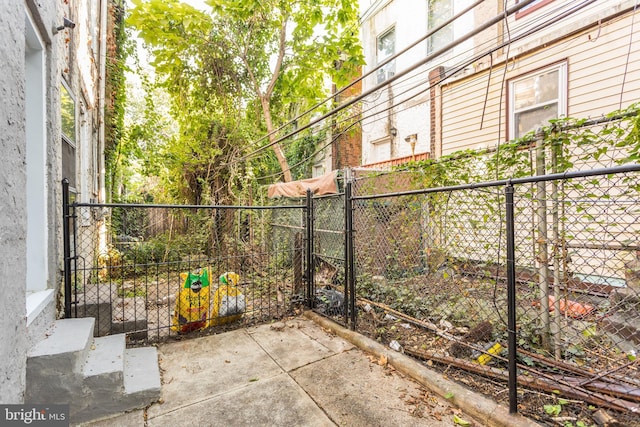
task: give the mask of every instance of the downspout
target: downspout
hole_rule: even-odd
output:
[[[106,49],[108,33],[107,22],[107,5],[110,0],[100,0],[100,37],[99,60],[99,130],[98,153],[98,171],[99,175],[98,180],[99,203],[103,203],[106,201],[105,184],[105,160],[104,156],[105,152],[105,114],[106,60]]]
[[[107,16],[109,0],[100,0],[100,37],[99,60],[99,120],[98,161],[98,202],[102,203],[106,202],[105,178],[105,120],[106,56],[106,50],[108,33]],[[107,241],[106,222],[103,217],[99,224],[98,239],[99,253],[107,253]]]

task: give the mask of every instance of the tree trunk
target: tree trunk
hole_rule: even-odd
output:
[[[269,105],[269,100],[263,96],[260,98],[267,129],[269,136],[269,141],[275,153],[282,170],[285,183],[286,182],[292,182],[292,176],[283,150],[279,143],[274,143],[276,136],[272,134],[273,127]]]

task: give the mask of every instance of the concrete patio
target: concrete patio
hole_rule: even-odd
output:
[[[138,410],[115,417],[81,425],[94,427],[107,426],[397,426],[454,426],[454,415],[469,422],[474,426],[496,425],[505,426],[530,426],[538,425],[522,417],[509,415],[506,409],[447,380],[427,369],[421,364],[341,327],[312,313],[307,313],[306,317],[298,317],[281,322],[263,325],[210,336],[167,343],[158,346],[162,379],[162,399],[145,410]],[[440,395],[444,392],[454,397],[446,399]]]

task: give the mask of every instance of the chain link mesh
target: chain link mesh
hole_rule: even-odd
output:
[[[508,378],[507,337],[506,223],[504,185],[460,190],[449,186],[520,177],[611,167],[631,161],[637,149],[631,121],[606,120],[539,135],[539,139],[490,152],[459,155],[411,172],[392,172],[358,178],[354,183],[355,254],[359,313],[357,329],[393,348],[447,369],[454,367],[483,376],[484,385]],[[515,185],[514,214],[518,375],[521,391],[535,389],[525,396],[541,399],[540,411],[526,415],[552,423],[551,415],[541,408],[557,401],[554,394],[583,403],[583,413],[590,413],[589,404],[620,412],[627,425],[637,425],[640,405],[640,378],[635,353],[640,343],[640,203],[640,174],[633,172]],[[440,192],[418,191],[429,187],[442,188]]]
[[[477,183],[560,173],[558,179],[514,185],[514,232],[518,374],[521,398],[538,398],[544,410],[525,414],[544,422],[555,422],[544,404],[557,404],[557,394],[572,401],[586,414],[596,407],[618,411],[625,425],[635,425],[640,407],[640,379],[635,352],[640,343],[640,173],[630,172],[566,179],[562,173],[617,166],[638,159],[636,116],[626,115],[594,121],[557,124],[531,138],[479,153],[464,153],[430,162],[412,170],[372,174],[355,171],[353,207],[354,262],[358,313],[356,329],[400,351],[447,369],[454,368],[482,376],[483,391],[493,390],[492,399],[507,400],[503,381],[507,379],[507,235],[505,186]],[[291,206],[226,208],[161,207],[77,205],[74,210],[73,315],[96,317],[96,334],[126,332],[131,341],[156,341],[178,334],[170,328],[177,295],[183,281],[179,274],[209,267],[217,284],[217,277],[228,270],[240,273],[240,290],[246,297],[246,310],[236,326],[281,317],[307,298],[316,311],[353,327],[346,314],[345,195],[314,198],[312,213],[293,201]],[[313,278],[307,277],[306,226],[309,213],[313,220]],[[460,380],[476,387],[479,380],[462,376]]]
[[[96,317],[95,335],[126,333],[130,341],[158,341],[179,333],[171,328],[180,290],[184,288],[186,272],[198,273],[207,268],[211,277],[207,313],[210,324],[232,327],[284,316],[292,312],[292,296],[303,289],[302,262],[303,240],[299,238],[304,210],[302,206],[264,208],[206,208],[121,206],[111,207],[89,205],[76,207],[74,213],[77,240],[74,244],[73,299],[72,315],[76,317]],[[241,320],[232,324],[213,315],[214,294],[219,285],[218,277],[226,272],[237,272],[240,276],[238,288],[244,297],[244,312]]]
[[[342,324],[346,323],[346,292],[345,288],[346,284],[344,275],[345,269],[345,226],[344,195],[334,195],[314,199],[314,228],[313,233],[314,287],[315,285],[313,304],[315,310],[320,313],[333,319]]]

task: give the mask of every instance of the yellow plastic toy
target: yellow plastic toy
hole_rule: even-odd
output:
[[[239,275],[233,272],[226,272],[220,276],[219,280],[220,284],[213,297],[213,304],[211,320],[211,325],[220,325],[230,323],[239,320],[242,316],[246,309],[246,304],[245,297],[237,287],[240,278]]]
[[[204,268],[197,273],[181,273],[181,278],[183,285],[180,289],[177,296],[175,309],[173,313],[171,330],[180,333],[185,333],[206,328],[208,325],[209,319],[211,268]]]

